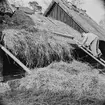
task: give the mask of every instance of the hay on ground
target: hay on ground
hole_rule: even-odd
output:
[[[23,105],[28,104],[30,105],[34,103],[39,103],[39,105],[45,104],[50,105],[63,105],[64,103],[70,105],[103,105],[102,103],[104,102],[105,96],[105,76],[98,73],[99,72],[94,72],[98,70],[97,69],[93,69],[86,64],[76,61],[71,62],[73,63],[58,62],[60,63],[53,63],[47,67],[34,70],[32,75],[28,75],[24,78],[20,80],[19,79],[17,83],[11,81],[9,84],[15,85],[10,87],[12,88],[12,92],[8,93],[8,96],[7,93],[4,99],[8,102],[6,103],[10,103],[11,105],[15,103],[16,104]],[[79,69],[77,68],[78,66],[79,68]],[[81,68],[80,66],[81,64]]]
[[[45,68],[43,68],[35,70],[31,76],[28,76],[22,79],[21,84],[20,82],[21,86],[19,87],[23,86],[27,88],[27,89],[32,88],[37,89],[35,90],[41,89],[47,90],[45,89],[47,89],[54,92],[64,91],[69,93],[70,95],[71,93],[73,94],[75,99],[77,100],[81,100],[85,98],[90,99],[90,98],[100,100],[104,100],[105,98],[105,76],[100,74],[99,73],[97,69],[93,69],[86,64],[77,61],[73,61],[73,62],[69,64],[69,63],[62,62],[58,63],[54,63]]]

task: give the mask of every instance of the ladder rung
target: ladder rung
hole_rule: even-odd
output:
[[[89,52],[83,47],[81,46],[82,47],[78,46],[89,55],[98,62],[105,67],[105,62],[104,64],[105,60],[104,62],[98,59]]]

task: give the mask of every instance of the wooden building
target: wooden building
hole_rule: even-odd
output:
[[[54,19],[59,20],[67,24],[71,27],[80,32],[80,33],[87,32],[91,32],[99,36],[101,38],[99,39],[105,40],[105,30],[101,27],[87,15],[85,10],[78,9],[76,6],[69,2],[69,4],[67,1],[63,0],[53,0],[52,2],[47,9],[44,14],[44,16],[54,18]]]

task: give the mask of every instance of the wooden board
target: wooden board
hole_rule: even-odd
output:
[[[74,40],[77,44],[79,48],[80,48],[90,56],[103,66],[105,67],[105,61],[101,58],[97,58],[92,54],[90,50],[83,46],[81,46],[81,44],[76,40]]]
[[[10,52],[4,47],[5,46],[0,45],[1,49],[7,54],[18,64],[29,74],[31,74],[31,71],[18,59]]]

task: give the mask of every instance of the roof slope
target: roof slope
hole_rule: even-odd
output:
[[[102,27],[101,27],[93,20],[85,13],[86,12],[82,10],[77,8],[71,4],[69,4],[64,0],[53,0],[49,7],[48,8],[45,12],[45,14],[44,12],[45,17],[50,10],[54,4],[55,3],[56,3],[71,17],[72,17],[75,22],[86,32],[91,32],[99,36],[101,40],[105,40],[105,33],[104,35],[105,31]]]
[[[29,15],[32,19],[34,22],[36,26],[43,30],[43,29],[49,31],[53,33],[54,31],[54,33],[58,33],[62,35],[70,36],[74,37],[73,36],[77,38],[79,40],[81,40],[80,37],[81,36],[79,32],[75,30],[71,27],[70,27],[64,23],[56,20],[54,19],[52,19],[48,17],[47,18],[41,15],[35,14],[37,15],[32,14],[34,15]],[[70,39],[65,38],[67,39],[65,40],[71,40],[71,42],[75,43],[73,42],[75,41],[73,41]]]

